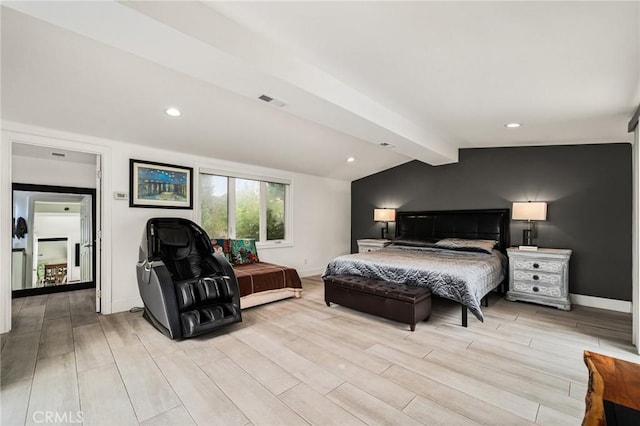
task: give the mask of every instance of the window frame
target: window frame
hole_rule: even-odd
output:
[[[201,166],[197,168],[194,185],[195,200],[194,218],[196,222],[201,223],[200,186],[200,175],[205,174],[227,177],[228,238],[236,238],[236,220],[235,203],[236,199],[235,188],[235,179],[242,179],[258,181],[260,185],[259,238],[256,242],[257,249],[266,249],[284,247],[293,247],[294,243],[293,222],[293,192],[294,184],[293,179],[287,177],[267,175],[261,175],[239,171]],[[267,232],[266,182],[285,184],[285,238],[280,240],[266,240]]]

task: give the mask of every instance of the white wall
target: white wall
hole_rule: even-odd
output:
[[[44,159],[12,155],[12,183],[36,184],[85,188],[96,188],[96,165],[77,163],[53,159]]]
[[[350,252],[350,186],[349,182],[260,167],[150,148],[131,144],[114,144],[112,146],[113,161],[112,176],[112,191],[129,192],[129,158],[194,167],[194,175],[200,167],[212,170],[231,171],[256,175],[291,179],[293,184],[293,225],[294,245],[290,247],[263,248],[258,252],[261,260],[294,267],[304,276],[321,273],[333,257]],[[199,222],[199,218],[194,217],[195,210],[174,210],[139,208],[128,208],[128,201],[114,201],[111,212],[113,223],[112,235],[113,243],[113,280],[112,299],[114,312],[128,309],[133,306],[141,306],[135,272],[139,244],[147,219],[154,217],[183,217]],[[197,184],[194,183],[194,207],[197,200]]]
[[[10,144],[3,138],[0,144],[0,333],[9,332],[11,324],[11,242],[12,229],[11,188],[11,153]]]
[[[129,162],[130,158],[194,167],[205,165],[207,169],[217,169],[292,179],[293,184],[294,220],[293,225],[294,243],[292,247],[264,248],[259,253],[261,260],[283,264],[296,268],[302,276],[321,273],[333,257],[350,252],[350,182],[248,165],[181,153],[179,143],[176,143],[176,151],[166,151],[138,145],[65,133],[13,123],[3,123],[3,144],[13,139],[41,145],[64,149],[86,146],[92,152],[103,152],[103,160],[107,160],[103,166],[104,185],[107,189],[103,213],[106,247],[112,247],[104,256],[103,268],[107,268],[105,276],[110,277],[103,285],[103,312],[125,311],[134,306],[141,306],[135,272],[140,238],[148,219],[154,217],[182,217],[198,221],[192,210],[129,208],[128,201],[114,200],[112,192],[129,192]],[[36,175],[31,173],[30,183],[51,183],[47,173],[37,175],[46,182],[36,182]],[[26,170],[37,165],[18,159],[20,168]],[[6,253],[7,258],[1,265],[9,265],[11,252]],[[66,181],[63,185],[82,186],[86,185]],[[6,197],[2,197],[3,203],[9,202]],[[1,295],[0,302],[7,304]]]

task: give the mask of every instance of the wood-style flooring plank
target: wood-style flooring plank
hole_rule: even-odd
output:
[[[71,317],[70,309],[69,294],[65,292],[63,293],[57,293],[49,294],[47,299],[46,304],[44,319],[47,320],[55,319],[63,317]]]
[[[437,404],[481,424],[492,425],[498,422],[505,425],[532,425],[534,422],[490,404],[463,391],[459,390],[399,366],[394,365],[381,375]]]
[[[12,425],[24,425],[26,421],[27,411],[31,389],[32,379],[16,382],[3,384],[0,388],[0,424],[7,426]]]
[[[100,324],[94,323],[73,328],[74,349],[76,354],[77,371],[80,372],[105,365],[113,363],[114,359]]]
[[[192,338],[186,339],[176,343],[179,349],[183,350],[199,367],[208,363],[225,357],[225,355],[213,345],[214,337],[209,335],[205,335]]]
[[[443,347],[436,350],[439,353],[445,352],[449,360],[454,359],[472,363],[477,365],[480,370],[487,370],[486,374],[491,374],[492,370],[502,373],[507,373],[520,380],[520,382],[534,383],[550,387],[564,394],[568,392],[570,380],[557,377],[553,375],[545,373],[525,365],[521,362],[502,358],[498,361],[496,356],[477,351],[465,350],[452,350],[448,347],[443,345]]]
[[[52,412],[67,416],[78,423],[81,419],[79,415],[80,409],[78,390],[78,380],[75,362],[75,356],[72,351],[58,356],[37,360],[36,370],[34,375],[27,417],[27,425],[43,424],[39,415],[44,415],[48,412]]]
[[[584,402],[587,394],[587,389],[589,389],[585,385],[572,382],[571,382],[569,394],[569,396],[578,400]]]
[[[544,426],[560,426],[564,425],[571,426],[578,426],[582,424],[583,416],[579,417],[573,417],[561,412],[557,411],[552,408],[541,405],[540,409],[538,414],[536,424]]]
[[[24,298],[24,301],[22,305],[22,308],[32,307],[39,306],[45,306],[48,298],[48,294],[43,294],[45,295],[39,295],[27,297]]]
[[[289,331],[296,333],[297,335],[326,349],[337,355],[349,360],[377,374],[386,370],[393,363],[375,355],[364,353],[362,349],[354,345],[349,341],[340,341],[333,339],[329,336],[317,333],[313,331],[305,326],[301,325],[289,328]]]
[[[395,408],[402,410],[416,395],[400,386],[351,362],[351,361],[337,356],[312,343],[301,338],[286,345],[297,353],[345,380],[364,391]]]
[[[522,378],[507,372],[503,372],[496,369],[487,370],[481,366],[470,361],[459,359],[455,363],[451,363],[451,358],[450,354],[435,350],[428,355],[426,359],[464,375],[509,391],[526,399],[539,402],[557,410],[573,416],[580,416],[584,411],[584,402],[570,398],[566,389],[559,390],[553,387],[529,381],[528,386],[522,386]]]
[[[0,383],[4,385],[25,380],[31,380],[34,374],[40,339],[40,331],[17,334],[10,333],[4,346],[1,353],[0,372]]]
[[[249,420],[237,407],[185,353],[180,350],[154,359],[171,385],[182,401],[182,403],[197,424],[245,425]]]
[[[75,327],[95,323],[99,320],[96,312],[95,297],[95,289],[86,289],[69,292],[70,310],[72,322],[72,326]]]
[[[114,348],[139,344],[140,342],[131,324],[128,319],[131,315],[128,313],[118,313],[115,314],[100,316],[99,321],[103,329],[104,334],[110,347]]]
[[[388,405],[349,383],[345,382],[326,396],[335,403],[351,413],[365,423],[369,425],[420,425],[420,423],[401,411]]]
[[[519,396],[511,392],[457,372],[451,368],[443,367],[430,361],[409,356],[399,351],[381,344],[378,344],[366,350],[385,358],[403,367],[414,371],[423,376],[447,385],[504,410],[534,422],[538,408],[538,403]]]
[[[313,425],[343,425],[364,426],[365,424],[346,410],[303,383],[301,383],[281,394],[280,399],[309,423]]]
[[[47,410],[87,409],[85,423],[90,424],[99,418],[125,416],[118,423],[186,425],[219,423],[242,424],[269,422],[279,416],[293,416],[288,423],[331,424],[399,424],[415,422],[426,424],[580,424],[588,375],[583,360],[584,349],[639,363],[640,359],[630,341],[631,315],[578,306],[569,311],[504,300],[492,294],[484,324],[471,316],[468,329],[460,326],[460,305],[436,297],[431,318],[410,332],[406,325],[334,305],[326,307],[322,280],[317,276],[303,279],[303,298],[285,300],[244,310],[242,322],[193,339],[171,341],[156,330],[137,313],[95,314],[95,289],[68,292],[73,341],[71,351],[55,357],[55,342],[69,342],[60,332],[69,327],[63,294],[12,299],[13,331],[1,336],[2,424],[34,422],[33,414],[46,403]],[[101,406],[90,404],[100,399]]]
[[[127,393],[115,363],[114,363],[84,371],[78,374],[79,394],[84,426],[139,425]]]
[[[56,356],[74,351],[73,334],[71,326],[71,320],[69,316],[43,321],[43,327],[38,355],[39,359]]]
[[[229,359],[225,358],[205,365],[203,369],[209,377],[231,400],[254,425],[306,425],[305,421],[252,377]]]
[[[132,327],[135,333],[143,344],[152,357],[162,356],[180,349],[175,341],[168,338],[159,331],[154,328],[144,319],[140,316],[136,317],[129,317],[128,322]]]
[[[405,413],[421,423],[425,425],[450,425],[469,426],[478,425],[480,424],[464,416],[437,403],[420,396],[417,397],[409,403],[403,411]]]
[[[20,312],[12,325],[12,334],[39,332],[42,328],[46,306],[45,304],[37,304],[24,306],[28,304],[26,302],[20,310]]]
[[[345,381],[338,377],[273,340],[273,337],[257,326],[251,330],[245,329],[235,333],[234,336],[238,338],[280,366],[288,371],[299,380],[307,384],[319,392],[324,395]]]
[[[561,354],[554,356],[538,350],[518,345],[508,346],[507,344],[497,345],[493,345],[486,342],[474,342],[469,346],[468,350],[473,352],[478,351],[487,354],[492,354],[498,359],[505,358],[515,362],[519,362],[531,368],[538,369],[542,372],[562,378],[580,383],[586,383],[588,376],[586,367],[581,371],[579,361],[563,358]]]
[[[118,346],[112,347],[112,352],[119,370],[138,420],[143,421],[182,404],[180,400],[154,361],[140,342],[139,343],[126,346]]]
[[[275,395],[279,395],[289,389],[297,385],[300,381],[282,367],[250,346],[230,335],[217,336],[214,342],[218,350],[241,367]]]
[[[183,406],[179,406],[158,415],[139,424],[145,426],[188,426],[195,425],[195,423],[187,411]]]

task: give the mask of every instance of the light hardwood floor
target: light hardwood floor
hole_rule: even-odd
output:
[[[2,425],[41,423],[47,413],[74,424],[99,425],[172,425],[211,424],[237,425],[352,424],[456,424],[552,425],[581,423],[588,375],[581,354],[586,349],[640,362],[630,343],[631,315],[576,306],[569,312],[492,297],[484,324],[469,316],[469,328],[461,328],[459,305],[435,298],[432,317],[410,332],[407,326],[324,303],[322,283],[318,277],[303,279],[303,298],[281,301],[243,311],[243,321],[220,332],[178,342],[169,340],[150,326],[138,313],[122,313],[105,316],[93,314],[93,291],[88,290],[13,300],[14,331],[1,336]]]

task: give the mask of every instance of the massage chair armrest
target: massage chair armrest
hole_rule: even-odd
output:
[[[180,324],[178,303],[176,297],[175,286],[169,271],[162,261],[156,261],[152,262],[137,263],[138,285],[141,296],[145,303],[145,307],[161,325],[165,330],[163,331],[173,339],[182,338],[182,329]]]
[[[237,281],[233,267],[225,257],[217,253],[213,253],[213,262],[217,265],[216,269],[221,271],[222,275],[229,276],[234,282],[238,282]],[[239,287],[233,297],[233,302],[236,306],[240,307],[240,300]]]

